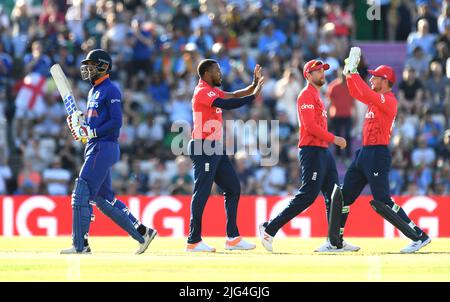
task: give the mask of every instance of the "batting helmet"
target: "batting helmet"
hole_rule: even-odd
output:
[[[81,61],[81,71],[82,79],[85,80],[89,79],[92,80],[98,77],[98,73],[101,73],[110,71],[112,67],[112,61],[110,55],[105,51],[101,49],[94,49],[89,52],[84,60]]]

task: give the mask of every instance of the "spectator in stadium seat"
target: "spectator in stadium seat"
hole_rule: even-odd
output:
[[[139,19],[133,19],[131,25],[133,37],[133,55],[132,59],[133,71],[131,75],[131,89],[136,90],[141,88],[138,81],[142,80],[143,84],[143,87],[148,87],[150,75],[153,70],[151,58],[152,55],[155,50],[155,43],[157,39],[155,37],[150,23],[146,23]]]
[[[202,26],[198,26],[193,32],[188,39],[189,43],[193,43],[195,44],[197,48],[196,49],[200,52],[202,56],[207,56],[211,50],[214,43],[214,39],[213,38],[207,30],[208,29]]]
[[[442,6],[441,14],[439,15],[437,23],[438,23],[438,28],[439,34],[443,34],[445,30],[446,27],[450,25],[450,3],[448,2],[444,2],[443,1]]]
[[[47,194],[52,195],[67,195],[69,191],[69,182],[71,179],[71,174],[68,170],[63,168],[61,160],[59,157],[55,157],[50,167],[44,170],[42,175],[43,177],[43,181],[46,185]]]
[[[88,4],[88,14],[84,21],[83,26],[84,35],[85,39],[89,37],[93,38],[94,42],[94,48],[100,48],[100,42],[103,31],[105,28],[105,21],[102,17],[97,14],[97,9],[95,4]]]
[[[426,19],[420,19],[417,24],[417,31],[412,33],[408,36],[407,43],[407,51],[408,55],[412,55],[414,49],[418,46],[420,46],[426,54],[433,56],[435,55],[435,46],[436,38],[435,34],[430,33],[429,24]]]
[[[433,13],[430,8],[430,0],[416,0],[417,10],[417,14],[416,25],[417,29],[420,26],[419,23],[422,20],[426,20],[429,25],[429,29],[430,33],[435,34],[439,33],[438,32],[438,25],[436,16]]]
[[[450,81],[443,73],[442,65],[438,62],[431,62],[430,67],[430,77],[426,80],[425,84],[426,90],[425,89],[427,102],[426,107],[430,109],[433,113],[442,113],[447,114],[447,118],[450,112],[446,112],[446,108],[448,111],[450,100]]]
[[[418,139],[418,144],[417,148],[413,150],[411,155],[412,163],[413,167],[427,166],[431,166],[434,162],[436,158],[436,154],[433,148],[427,146],[427,142],[425,137],[421,135]]]
[[[413,51],[413,55],[406,60],[405,65],[410,67],[416,71],[417,78],[421,79],[425,79],[428,75],[429,63],[431,60],[431,56],[428,54],[424,53],[424,52],[421,46],[416,46]]]
[[[428,111],[421,120],[420,122],[419,129],[418,133],[425,139],[428,146],[436,149],[439,143],[440,134],[442,133],[443,129],[441,124],[433,119],[433,115],[432,112]]]
[[[171,180],[171,184],[168,190],[172,195],[188,195],[192,194],[193,184],[193,179],[190,173],[191,168],[190,165],[190,161],[184,156],[178,156],[175,161],[177,166],[177,173]]]
[[[253,170],[251,166],[251,161],[245,151],[239,151],[235,154],[234,158],[236,169],[236,173],[240,181],[242,190],[241,191],[241,195],[249,195],[254,194],[256,185],[256,181]]]
[[[191,20],[187,14],[185,12],[184,5],[181,1],[177,3],[176,2],[175,9],[175,13],[174,13],[171,21],[169,22],[174,25],[173,26],[174,30],[181,30],[185,32],[187,34],[189,31],[191,27]]]
[[[317,59],[329,65],[330,67],[325,74],[327,82],[331,82],[332,81],[336,78],[338,70],[340,66],[339,62],[336,57],[332,56],[331,48],[327,44],[323,44],[318,47],[318,50],[319,56]]]
[[[4,195],[7,194],[7,180],[11,179],[13,175],[11,169],[8,164],[6,155],[4,149],[0,149],[0,195]]]
[[[405,147],[411,146],[416,138],[417,130],[417,126],[418,118],[410,118],[411,116],[408,116],[409,118],[406,118],[407,116],[404,112],[400,111],[398,112],[395,122],[395,126],[392,133],[394,140],[393,145],[400,144]],[[398,142],[395,141],[398,140]]]
[[[397,19],[395,34],[395,41],[406,41],[408,36],[410,33],[412,28],[411,24],[413,23],[412,17],[412,13],[415,12],[415,5],[409,0],[400,0],[398,4],[396,13]]]
[[[406,66],[403,71],[402,75],[402,79],[399,85],[398,97],[399,103],[399,111],[404,111],[409,114],[413,114],[418,113],[422,105],[424,93],[423,86],[422,82],[416,77],[416,71],[410,66]]]
[[[356,116],[356,108],[354,100],[351,96],[348,89],[345,78],[339,68],[337,73],[338,77],[329,84],[328,86],[326,95],[330,102],[329,110],[330,126],[334,134],[345,138],[347,142],[347,146],[345,149],[345,159],[351,159],[351,143],[352,141],[351,132],[353,125],[353,116]],[[337,156],[341,156],[342,152],[341,148],[335,148]]]
[[[449,163],[450,161],[450,129],[447,129],[442,136],[442,139],[439,144],[437,148],[437,150],[438,158],[445,162]]]
[[[275,28],[273,22],[269,19],[264,19],[261,24],[261,28],[263,32],[260,36],[258,42],[258,49],[260,53],[265,53],[270,56],[278,53],[282,45],[286,43],[287,39],[283,32]]]
[[[8,53],[4,51],[4,47],[3,42],[2,44],[0,40],[0,89],[6,90],[7,84],[7,83],[10,79],[12,77],[12,73],[13,61],[11,57]]]
[[[33,163],[31,159],[26,159],[24,162],[23,167],[19,173],[17,178],[17,182],[18,188],[15,194],[37,194],[40,188],[42,180],[40,173],[33,168]]]
[[[40,41],[36,41],[32,43],[32,52],[25,55],[23,60],[24,64],[24,69],[26,74],[37,73],[45,77],[47,77],[50,75],[49,70],[51,66],[51,61],[49,57],[43,52],[43,46]]]
[[[449,51],[450,49],[450,23],[446,25],[442,34],[438,37],[437,41],[438,43],[442,42],[446,44],[446,47]]]
[[[276,106],[276,110],[281,110],[286,112],[289,118],[289,122],[293,125],[298,125],[296,107],[298,94],[299,94],[302,88],[300,84],[300,77],[298,71],[291,68],[287,68],[283,74],[283,78],[277,81],[275,87],[275,95],[277,99]]]

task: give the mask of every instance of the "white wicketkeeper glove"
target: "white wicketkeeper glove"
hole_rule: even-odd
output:
[[[82,112],[78,110],[71,115],[70,114],[67,118],[67,123],[73,137],[75,141],[83,140],[83,142],[92,138],[93,138],[97,137],[95,129],[90,128],[86,123]]]
[[[354,73],[358,73],[357,68],[360,62],[361,50],[359,47],[352,47],[350,51],[349,56],[344,61],[345,64],[343,72],[344,76]]]

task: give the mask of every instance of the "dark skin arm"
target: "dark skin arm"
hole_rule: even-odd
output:
[[[224,99],[234,98],[238,98],[247,96],[252,95],[254,91],[258,84],[259,80],[262,77],[261,72],[262,67],[258,64],[257,64],[254,69],[253,81],[252,84],[242,89],[234,91],[235,92],[225,92]]]

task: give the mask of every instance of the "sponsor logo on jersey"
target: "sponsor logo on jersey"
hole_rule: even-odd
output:
[[[217,95],[216,94],[216,93],[212,91],[211,91],[206,94],[211,98]]]
[[[308,104],[303,104],[300,108],[301,110],[306,109],[314,109],[314,105]]]
[[[322,112],[322,116],[325,117],[327,117],[327,113],[326,110],[323,110]]]
[[[375,116],[374,112],[370,111],[369,111],[365,114],[365,118],[368,119],[373,119]]]
[[[121,101],[120,99],[111,99],[111,104],[118,102],[122,102]]]
[[[386,98],[385,100],[384,95],[381,95],[381,104],[384,104],[386,102]]]
[[[87,105],[88,108],[97,108],[99,107],[99,103],[95,101],[91,100],[90,100]]]

